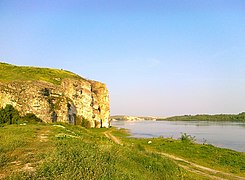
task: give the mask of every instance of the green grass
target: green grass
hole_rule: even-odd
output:
[[[0,174],[10,174],[14,170],[21,170],[25,164],[31,163],[35,168],[39,162],[46,156],[46,151],[52,151],[53,145],[52,143],[48,141],[44,142],[36,141],[39,135],[45,131],[49,131],[50,127],[45,125],[41,125],[35,124],[37,125],[20,126],[22,125],[8,125],[0,128]]]
[[[55,84],[60,84],[63,78],[71,78],[82,79],[81,77],[71,72],[63,70],[47,68],[32,67],[24,66],[17,66],[4,63],[0,63],[0,82],[20,81],[34,81],[39,80],[44,81]]]
[[[26,126],[16,125],[7,125],[0,128],[0,178],[4,176],[7,179],[144,179],[208,179],[199,174],[195,174],[180,167],[178,162],[170,158],[170,159],[154,152],[163,152],[175,155],[195,163],[226,172],[239,175],[245,177],[245,154],[225,149],[218,148],[208,145],[201,145],[185,141],[161,138],[141,139],[129,138],[126,130],[116,130],[115,128],[107,129],[86,129],[82,127],[64,124],[58,125],[37,123],[39,124],[27,124]],[[105,132],[109,132],[122,141],[123,145],[118,145],[110,139],[105,136]],[[152,140],[151,144],[147,143]]]
[[[240,175],[245,176],[245,153],[238,152],[231,150],[222,148],[218,148],[214,146],[207,144],[204,145],[200,144],[193,143],[190,141],[184,141],[171,139],[161,138],[153,138],[151,139],[127,139],[127,141],[131,141],[137,145],[135,146],[143,146],[146,148],[159,152],[163,152],[178,156],[184,159],[210,168],[214,168],[221,171]],[[152,143],[148,144],[149,141],[152,141]]]
[[[1,141],[0,146],[1,155],[0,162],[0,177],[4,175],[6,179],[148,179],[195,179],[199,176],[188,174],[185,170],[179,167],[172,161],[153,153],[148,152],[141,148],[137,147],[132,148],[132,144],[121,146],[108,139],[103,133],[108,129],[87,129],[77,126],[64,125],[65,128],[55,126],[46,124],[29,125],[24,126],[16,125],[10,125],[0,128],[0,137]],[[40,138],[43,134],[47,134],[47,139],[42,142]],[[27,163],[31,170],[26,170]]]

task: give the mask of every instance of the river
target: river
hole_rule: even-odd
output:
[[[171,137],[175,139],[180,138],[181,134],[185,133],[192,136],[195,136],[196,142],[201,143],[206,143],[214,145],[219,147],[231,149],[242,152],[245,152],[245,123],[235,122],[224,122],[202,121],[112,121],[111,124],[116,127],[128,129],[132,135],[132,137],[143,138],[159,137],[160,136],[167,137]]]

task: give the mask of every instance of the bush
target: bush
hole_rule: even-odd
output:
[[[15,110],[13,106],[8,104],[5,108],[1,108],[0,111],[0,124],[16,124],[20,119],[21,118],[18,111],[16,109]]]
[[[186,142],[194,142],[195,140],[195,136],[192,136],[185,133],[182,133],[180,139],[181,141]]]
[[[87,128],[91,128],[90,120],[89,122],[88,120],[83,118],[81,122],[81,126]]]
[[[31,123],[42,122],[42,120],[35,115],[31,113],[26,114],[24,117],[21,118],[22,121]]]
[[[0,124],[17,124],[21,122],[27,122],[31,123],[42,122],[42,120],[38,118],[33,114],[26,114],[26,115],[22,117],[20,116],[18,111],[11,105],[7,104],[5,107],[0,109]]]

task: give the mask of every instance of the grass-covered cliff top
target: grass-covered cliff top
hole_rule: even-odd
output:
[[[27,66],[17,66],[5,63],[0,63],[0,82],[22,81],[34,81],[39,80],[49,82],[55,84],[60,84],[62,80],[63,79],[68,78],[83,79],[83,78],[71,72],[64,70],[63,70],[48,68],[33,67]]]

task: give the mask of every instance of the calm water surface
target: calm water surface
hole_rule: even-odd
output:
[[[176,139],[180,138],[181,133],[186,133],[192,136],[195,136],[196,141],[200,143],[206,142],[207,143],[220,147],[231,149],[238,151],[245,152],[245,123],[233,122],[225,122],[195,121],[136,121],[132,122],[128,121],[115,121],[110,124],[119,128],[124,128],[129,130],[133,137],[137,137],[141,138],[142,137],[146,138],[163,136],[164,137],[172,137]]]

